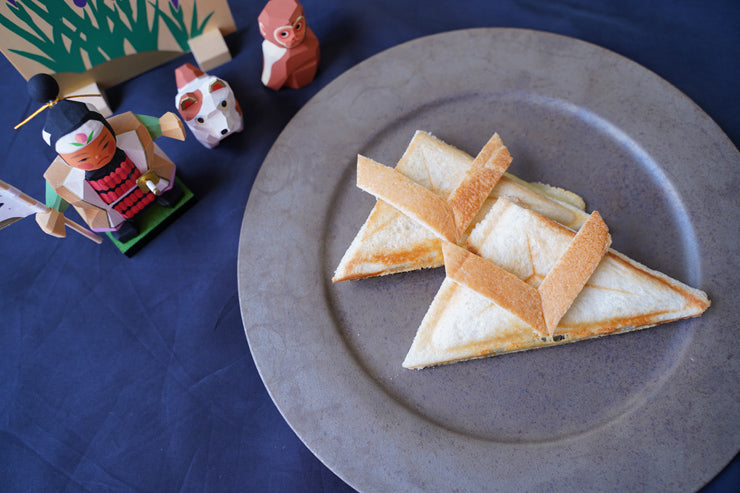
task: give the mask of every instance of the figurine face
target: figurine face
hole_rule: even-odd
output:
[[[301,44],[305,38],[307,28],[302,6],[294,0],[270,0],[263,10],[258,19],[261,34],[265,39],[285,48],[292,48]]]
[[[97,120],[89,120],[78,128],[58,139],[55,145],[55,150],[64,161],[72,167],[88,171],[99,169],[110,162],[116,151],[116,139],[109,129],[101,122]]]
[[[301,15],[291,24],[276,28],[273,32],[274,39],[281,45],[287,48],[292,48],[300,44],[305,39],[305,18]]]
[[[224,138],[243,129],[243,119],[242,112],[231,88],[226,82],[218,78],[207,74],[203,74],[187,83],[179,89],[176,98],[176,104],[180,114],[199,142],[209,148],[213,148]]]

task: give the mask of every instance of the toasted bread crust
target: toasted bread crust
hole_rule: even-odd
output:
[[[608,228],[598,212],[594,211],[591,216],[576,235],[568,248],[545,277],[538,288],[542,301],[542,308],[547,327],[548,334],[552,336],[560,320],[570,307],[596,268],[611,244],[611,239],[608,233]]]
[[[503,308],[511,312],[528,324],[536,331],[542,335],[547,331],[542,312],[541,301],[539,291],[493,263],[458,246],[445,241],[442,246],[444,256],[446,275],[460,284],[464,285],[490,299]]]
[[[456,241],[457,235],[453,213],[446,201],[428,189],[414,182],[405,176],[391,168],[387,167],[364,156],[358,154],[357,167],[357,187],[375,196],[384,200],[408,216],[413,218],[441,237],[449,241]]]
[[[460,240],[495,186],[504,174],[512,159],[498,134],[494,134],[481,151],[466,172],[462,180],[453,191],[447,201],[429,189],[420,185],[399,172],[361,155],[357,158],[357,187],[387,202],[408,216],[416,220],[442,238],[453,243]]]
[[[448,198],[448,202],[453,210],[457,231],[457,238],[462,237],[482,205],[511,163],[512,158],[498,134],[494,134],[477,156],[465,174],[462,181]]]
[[[574,238],[569,246],[537,288],[531,286],[522,280],[487,260],[463,248],[447,243],[442,244],[447,276],[492,300],[530,325],[539,334],[552,336],[560,320],[570,307],[598,265],[611,243],[607,227],[599,213],[595,211]]]

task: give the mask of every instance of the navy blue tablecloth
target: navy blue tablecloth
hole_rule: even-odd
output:
[[[237,294],[237,249],[242,217],[254,179],[267,152],[291,117],[319,90],[349,68],[384,49],[424,35],[471,27],[520,27],[568,35],[610,49],[650,69],[676,86],[712,117],[736,145],[740,140],[740,3],[735,0],[680,1],[504,0],[491,1],[303,0],[308,22],[320,41],[322,58],[317,79],[304,89],[274,92],[260,85],[262,57],[256,19],[265,2],[231,0],[238,31],[226,37],[234,60],[211,71],[231,83],[245,113],[245,130],[210,151],[190,136],[185,142],[163,139],[157,142],[178,165],[179,173],[198,198],[197,204],[131,259],[120,254],[109,242],[98,246],[73,233],[63,240],[44,235],[31,217],[0,231],[0,491],[241,491],[284,492],[353,490],[312,455],[280,415],[258,375],[243,330]],[[11,128],[37,107],[25,94],[25,81],[4,58],[0,62],[0,178],[43,200],[43,172],[51,156],[40,139],[41,118],[16,131]],[[114,112],[128,111],[156,116],[174,110],[174,68],[193,59],[189,53],[106,92]],[[706,487],[706,492],[737,491],[740,475],[736,460]]]

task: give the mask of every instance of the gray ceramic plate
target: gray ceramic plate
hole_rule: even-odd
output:
[[[709,117],[670,84],[635,63],[596,46],[556,35],[516,29],[483,29],[452,32],[411,41],[366,60],[328,85],[295,116],[270,150],[250,194],[241,231],[238,272],[241,309],[249,345],[266,387],[288,423],[315,454],[349,484],[362,491],[478,491],[484,489],[693,490],[712,478],[740,448],[737,345],[738,309],[738,206],[734,196],[740,175],[739,152]],[[515,159],[509,171],[524,179],[552,184],[577,192],[606,218],[613,236],[613,248],[708,293],[714,305],[700,318],[619,336],[420,371],[402,370],[401,363],[424,314],[444,275],[440,269],[332,285],[329,278],[375,201],[354,186],[357,152],[392,166],[399,159],[416,129],[423,129],[474,155],[495,130],[501,135]]]

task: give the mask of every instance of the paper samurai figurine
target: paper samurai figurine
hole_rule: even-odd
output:
[[[240,107],[229,84],[221,79],[203,72],[196,67],[188,63],[181,66],[175,70],[176,82],[178,90],[175,101],[179,113],[193,133],[197,140],[207,148],[212,148],[218,145],[220,141],[229,135],[242,131],[243,127],[243,115]]]
[[[284,86],[297,89],[306,85],[314,79],[318,66],[320,58],[318,39],[307,25],[302,6],[295,0],[269,0],[258,18],[260,33],[265,39],[262,44],[264,61],[261,81],[264,85],[272,89],[277,90]]]
[[[182,197],[183,191],[175,181],[175,164],[154,144],[153,139],[162,135],[184,141],[185,135],[182,123],[172,112],[160,118],[138,116],[128,112],[106,119],[83,103],[69,99],[57,99],[59,87],[53,77],[40,73],[29,80],[28,89],[31,96],[41,102],[47,102],[47,117],[42,134],[45,141],[58,155],[43,175],[56,197],[52,196],[52,211],[44,218],[36,218],[43,229],[51,234],[59,222],[56,216],[68,203],[72,205],[91,229],[96,232],[109,232],[119,242],[127,242],[140,234],[136,219],[143,211],[156,202],[165,207],[173,207]]]

